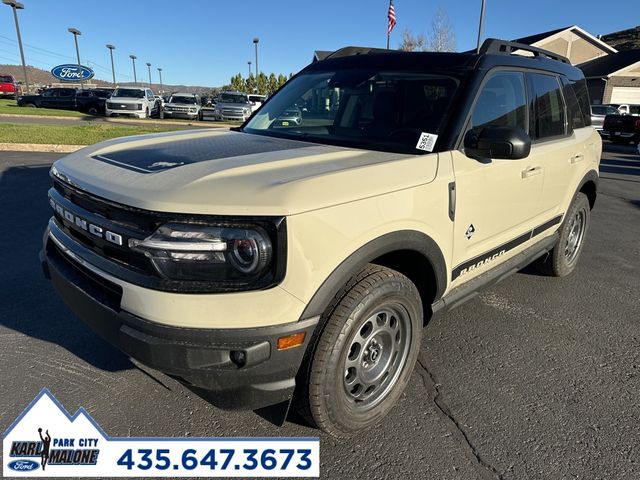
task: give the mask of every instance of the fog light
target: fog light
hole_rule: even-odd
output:
[[[303,344],[305,339],[306,333],[304,332],[300,332],[293,334],[278,338],[277,343],[277,350],[283,350],[292,348],[297,347]]]
[[[246,353],[243,351],[231,351],[230,354],[230,358],[233,363],[237,366],[239,367],[243,367],[246,363]]]

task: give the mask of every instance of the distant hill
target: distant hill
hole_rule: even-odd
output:
[[[636,26],[636,27],[604,35],[600,39],[620,51],[636,49],[640,49],[640,26]]]
[[[50,72],[33,66],[26,66],[30,84],[39,87],[43,87],[48,85],[61,83],[60,81],[52,76]],[[214,87],[193,86],[179,85],[163,85],[163,89],[167,92],[184,92],[201,94],[210,92]],[[0,74],[7,74],[12,75],[20,82],[24,82],[24,78],[22,66],[16,65],[0,64]],[[95,78],[89,82],[97,87],[111,87],[113,83]],[[133,82],[125,82],[118,85],[134,86]],[[159,84],[153,83],[153,91],[159,90]],[[139,82],[139,85],[148,85],[145,83]]]

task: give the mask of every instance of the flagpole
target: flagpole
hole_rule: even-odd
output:
[[[480,16],[478,33],[477,44],[477,48],[476,46],[477,53],[479,53],[481,44],[482,33],[483,29],[485,10],[485,0],[482,0],[481,8],[481,12]]]
[[[388,33],[387,37],[387,41],[386,48],[388,51],[390,47],[390,35]]]

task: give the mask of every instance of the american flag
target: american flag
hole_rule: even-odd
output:
[[[390,2],[388,12],[388,35],[389,37],[394,28],[396,24],[396,15],[395,8],[393,2],[393,0],[390,0]]]

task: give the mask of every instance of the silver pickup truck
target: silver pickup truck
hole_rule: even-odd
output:
[[[248,119],[252,112],[252,105],[247,94],[239,92],[223,92],[218,99],[216,106],[214,115],[217,120],[230,121],[241,121],[243,122]]]

